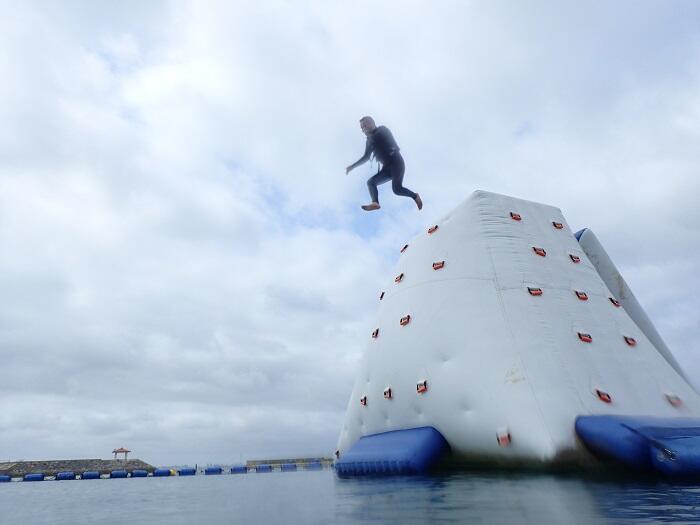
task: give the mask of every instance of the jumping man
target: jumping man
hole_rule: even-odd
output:
[[[405,168],[404,160],[400,153],[400,149],[388,128],[384,126],[377,127],[372,117],[366,116],[360,120],[361,131],[367,136],[365,153],[359,160],[346,168],[346,175],[355,168],[367,162],[372,154],[383,167],[366,182],[372,199],[371,204],[361,206],[366,211],[372,211],[380,208],[377,186],[391,180],[392,184],[392,189],[395,194],[412,198],[415,202],[419,210],[422,209],[423,204],[419,195],[406,188],[402,185]]]

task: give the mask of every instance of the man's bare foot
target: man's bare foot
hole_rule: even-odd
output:
[[[421,210],[423,206],[423,203],[419,195],[417,193],[415,199],[415,202],[419,210]]]
[[[361,206],[363,210],[367,211],[371,211],[375,210],[380,209],[380,204],[377,202],[373,202],[370,204]]]

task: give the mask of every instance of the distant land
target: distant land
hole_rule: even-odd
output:
[[[80,473],[88,471],[97,471],[103,474],[108,474],[114,470],[125,470],[129,472],[136,470],[145,470],[151,473],[155,470],[155,467],[139,459],[121,460],[81,459],[75,459],[73,460],[20,461],[12,462],[0,462],[0,475],[8,475],[14,478],[18,477],[22,477],[26,474],[35,473],[42,473],[48,476],[53,476],[59,472],[71,471],[76,473]]]

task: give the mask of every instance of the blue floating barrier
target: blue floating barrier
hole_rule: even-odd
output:
[[[604,460],[612,460],[637,470],[654,472],[674,477],[700,478],[700,418],[662,417],[612,415],[578,416],[575,423],[576,433],[593,454]]]
[[[281,469],[283,472],[286,471],[296,471],[297,469],[297,464],[293,463],[285,463],[281,465]]]
[[[317,462],[310,462],[305,465],[307,471],[308,470],[322,470],[323,466],[320,462],[316,461]]]
[[[148,471],[140,469],[136,469],[131,472],[131,477],[134,478],[138,478],[147,477],[148,475]]]
[[[246,466],[244,465],[235,465],[237,466],[232,466],[230,470],[232,475],[233,474],[246,474],[248,471]]]
[[[64,471],[62,472],[58,472],[55,479],[58,481],[63,480],[75,480],[76,476],[75,472],[69,471]]]
[[[209,467],[205,468],[204,473],[206,475],[218,475],[222,474],[222,468],[217,466],[218,467]]]
[[[100,473],[97,471],[86,471],[81,475],[81,479],[85,480],[90,479],[100,479]]]
[[[181,476],[192,476],[196,475],[196,469],[194,468],[183,468],[178,470],[178,475]]]
[[[153,476],[156,477],[167,477],[171,476],[171,469],[159,468],[154,471]]]
[[[11,476],[7,475],[0,475],[0,482],[10,482],[11,480]]]
[[[25,474],[23,478],[23,481],[44,481],[45,477],[43,473],[28,473],[30,474]]]
[[[421,474],[427,471],[438,462],[442,455],[449,451],[449,446],[443,436],[434,427],[420,427],[412,429],[384,432],[363,437],[337,460],[334,467],[339,476],[370,475]]]
[[[115,470],[110,472],[110,478],[113,479],[120,479],[127,478],[129,473],[125,470]]]
[[[255,467],[256,472],[259,473],[268,472],[272,472],[272,465],[268,464],[260,464]]]

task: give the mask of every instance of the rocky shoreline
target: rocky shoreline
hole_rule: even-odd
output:
[[[42,473],[47,476],[54,476],[56,473],[70,471],[80,474],[87,471],[96,471],[102,474],[108,474],[112,471],[117,470],[125,470],[128,472],[135,470],[145,470],[151,473],[157,468],[139,459],[119,460],[83,459],[76,460],[58,460],[34,461],[0,462],[0,475],[8,475],[14,478],[21,477],[27,474],[34,473]]]

